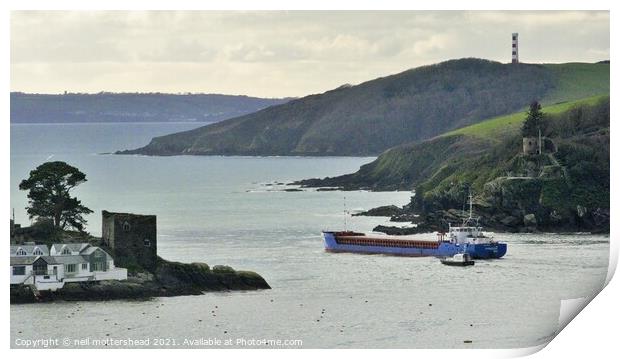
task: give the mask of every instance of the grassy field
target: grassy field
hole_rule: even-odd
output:
[[[541,102],[543,106],[543,111],[551,114],[563,112],[578,104],[592,104],[609,94],[610,89],[609,64],[573,63],[547,64],[543,65],[554,73],[555,83],[555,89],[545,95]],[[521,112],[494,118],[446,133],[442,136],[462,134],[487,138],[492,138],[503,133],[516,130],[521,124],[525,117],[526,108]]]
[[[564,64],[545,64],[544,66],[551,70],[555,76],[555,89],[546,94],[541,101],[543,105],[549,105],[564,101],[572,101],[602,94],[608,94],[610,90],[610,64],[572,63],[566,63]]]
[[[472,125],[465,127],[444,134],[441,136],[451,136],[460,134],[491,139],[495,137],[499,138],[504,133],[515,131],[519,129],[526,116],[524,108],[523,112],[497,117]],[[560,103],[548,106],[543,106],[543,113],[555,114],[564,112],[578,105],[587,104],[593,104],[610,95],[598,95],[574,101]]]

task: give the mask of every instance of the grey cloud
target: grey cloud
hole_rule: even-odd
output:
[[[522,60],[528,62],[598,61],[609,58],[609,11],[593,11],[442,11],[261,11],[165,11],[143,12],[109,11],[99,12],[19,11],[11,13],[11,89],[24,91],[55,92],[63,90],[96,92],[101,90],[116,91],[218,92],[268,96],[298,96],[323,91],[345,83],[357,83],[413,67],[454,58],[479,57],[506,62],[510,59],[510,32],[520,32]]]

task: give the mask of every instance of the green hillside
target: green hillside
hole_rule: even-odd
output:
[[[123,154],[169,155],[376,155],[392,147],[407,143],[418,142],[489,118],[522,111],[532,100],[540,100],[544,104],[573,100],[609,92],[609,64],[561,64],[557,65],[507,64],[478,59],[459,59],[417,68],[357,85],[343,87],[321,94],[308,96],[250,114],[188,131],[155,138],[144,148],[117,152]]]
[[[489,227],[519,231],[525,226],[524,217],[537,218],[537,228],[541,230],[608,230],[610,174],[609,96],[599,96],[542,108],[550,126],[545,134],[554,144],[539,155],[523,154],[520,125],[525,118],[524,112],[492,119],[451,132],[423,142],[395,147],[385,152],[374,161],[361,167],[358,172],[338,177],[299,181],[303,187],[338,187],[344,189],[397,190],[415,190],[416,194],[407,210],[429,217],[425,220],[438,228],[439,219],[444,217],[447,210],[461,208],[470,189],[476,195],[477,209]]]
[[[486,120],[479,123],[448,132],[441,136],[448,136],[462,134],[490,139],[495,138],[505,133],[513,132],[519,129],[524,119],[524,113],[526,110],[524,107],[523,112],[519,112]],[[600,95],[578,100],[559,103],[545,107],[545,113],[550,115],[565,112],[574,107],[581,105],[592,105],[609,96],[607,95]]]
[[[382,191],[401,190],[412,190],[423,183],[441,178],[463,160],[483,156],[489,157],[489,151],[495,150],[494,154],[501,153],[514,154],[520,152],[520,127],[525,118],[525,111],[487,120],[449,132],[423,142],[406,144],[389,149],[372,162],[362,166],[358,172],[346,175],[321,179],[310,179],[299,181],[301,185],[309,187],[340,187],[346,189],[366,189]],[[552,119],[562,118],[575,109],[586,108],[609,102],[609,96],[598,96],[590,98],[568,102],[543,108],[544,113]]]
[[[593,64],[587,63],[566,63],[564,64],[545,64],[544,66],[552,71],[556,82],[555,88],[545,96],[542,100],[543,105],[547,105],[554,104],[558,102],[575,100],[602,94],[608,94],[610,90],[609,75],[609,63],[597,63]]]

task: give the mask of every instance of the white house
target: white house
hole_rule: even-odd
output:
[[[45,245],[28,244],[26,245],[18,245],[10,247],[10,257],[19,256],[38,256],[40,255],[45,256],[49,255],[49,248]]]
[[[49,252],[51,256],[68,255],[79,255],[82,250],[91,246],[86,243],[58,243],[52,245]]]
[[[55,290],[63,287],[66,282],[98,281],[103,280],[127,280],[127,269],[115,267],[113,259],[109,254],[100,248],[86,243],[68,243],[66,244],[54,244],[50,250],[44,245],[19,245],[11,246],[10,255],[11,277],[10,284],[34,285],[38,290]]]

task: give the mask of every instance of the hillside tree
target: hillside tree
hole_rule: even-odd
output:
[[[523,137],[534,137],[538,136],[540,130],[541,134],[545,135],[548,125],[546,120],[545,115],[542,111],[542,107],[538,101],[533,101],[530,105],[529,109],[526,114],[526,118],[522,126],[522,133]]]
[[[31,171],[28,178],[23,180],[19,185],[20,190],[27,190],[29,202],[26,208],[28,214],[31,219],[44,220],[52,220],[55,229],[61,230],[72,228],[82,232],[87,221],[83,216],[94,212],[85,206],[75,197],[71,195],[71,191],[79,185],[87,181],[85,174],[75,167],[61,161],[45,162]]]

